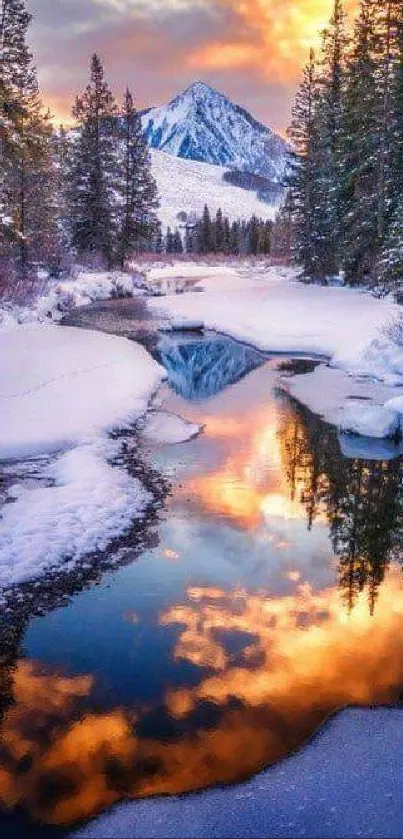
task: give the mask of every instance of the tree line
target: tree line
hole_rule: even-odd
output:
[[[40,263],[58,272],[72,253],[78,259],[108,266],[123,265],[136,251],[153,247],[158,233],[157,206],[157,188],[151,173],[149,152],[130,90],[126,91],[119,109],[106,81],[102,63],[95,53],[91,60],[89,82],[83,94],[76,97],[73,114],[77,125],[70,132],[53,130],[50,115],[43,106],[32,55],[27,44],[27,34],[31,19],[22,0],[2,0],[0,7],[0,272],[6,278],[26,278]]]
[[[258,255],[271,253],[271,238],[273,223],[253,215],[249,220],[237,220],[230,222],[229,218],[224,216],[220,207],[213,217],[209,208],[205,204],[202,216],[193,222],[186,225],[184,238],[178,229],[174,232],[168,227],[165,243],[165,249],[167,253],[219,254],[230,255]]]
[[[373,284],[382,290],[400,290],[403,276],[403,3],[399,0],[361,0],[352,32],[348,29],[343,0],[335,0],[333,15],[323,35],[320,54],[311,52],[295,102],[289,135],[293,151],[287,183],[288,191],[279,219],[280,238],[292,246],[294,258],[302,265],[308,278],[319,279],[342,274],[349,284]]]

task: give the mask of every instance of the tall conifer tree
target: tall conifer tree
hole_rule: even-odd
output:
[[[134,105],[133,98],[131,93],[127,88],[125,96],[121,121],[122,143],[122,163],[123,177],[121,182],[122,194],[122,203],[119,230],[119,255],[122,268],[127,259],[137,250],[150,246],[155,238],[158,230],[158,223],[156,212],[158,205],[157,187],[151,171],[151,162],[149,149],[142,131],[141,120]]]
[[[91,61],[90,74],[90,81],[83,95],[77,97],[73,110],[73,115],[77,121],[77,127],[72,149],[69,182],[69,206],[72,228],[72,243],[79,256],[99,259],[109,267],[113,264],[115,243],[118,232],[120,197],[117,185],[121,179],[119,138],[116,104],[105,79],[104,70],[98,55],[94,54]]]

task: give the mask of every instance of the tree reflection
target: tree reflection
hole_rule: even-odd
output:
[[[296,401],[286,398],[292,410],[284,412],[279,433],[283,460],[292,498],[298,500],[305,507],[309,530],[317,518],[324,513],[329,523],[332,546],[338,560],[340,585],[349,611],[353,608],[360,592],[367,588],[370,610],[373,614],[377,595],[391,561],[399,558],[403,542],[403,459],[377,460],[342,457],[337,431]]]

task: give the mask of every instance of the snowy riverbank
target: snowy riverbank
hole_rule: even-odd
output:
[[[119,460],[120,444],[109,439],[109,430],[126,428],[147,410],[148,402],[165,373],[139,345],[121,338],[48,324],[50,320],[58,320],[66,310],[112,296],[141,293],[129,275],[83,272],[74,280],[53,284],[31,309],[11,308],[4,310],[0,332],[0,458],[15,461],[36,459],[37,481],[28,483],[18,477],[25,470],[6,464],[7,486],[2,519],[0,581],[2,587],[34,577],[68,557],[73,560],[106,546],[109,540],[124,533],[150,500],[138,481],[131,478]],[[297,282],[292,271],[253,264],[225,265],[182,263],[147,268],[146,281],[151,290],[157,282],[168,292],[189,280],[196,288],[183,294],[169,293],[161,298],[148,298],[149,307],[168,316],[173,325],[202,321],[206,326],[266,350],[320,355],[330,358],[333,367],[321,364],[313,373],[284,378],[281,385],[327,419],[349,430],[380,437],[395,434],[402,412],[403,352],[384,332],[386,325],[398,316],[398,306],[350,289],[307,286]],[[170,427],[162,432],[160,418],[152,417],[144,432],[177,441],[183,435],[197,433],[197,429],[178,429],[178,418],[170,419]]]
[[[389,299],[380,300],[367,293],[349,288],[308,285],[299,283],[293,270],[254,266],[212,270],[204,276],[201,267],[189,265],[188,276],[196,279],[195,289],[181,296],[169,294],[163,298],[149,300],[148,304],[153,310],[170,318],[173,325],[196,321],[204,323],[205,327],[216,330],[270,352],[315,355],[327,360],[311,376],[303,375],[284,379],[282,385],[314,411],[345,430],[377,437],[399,434],[403,409],[403,348],[388,335],[388,326],[400,316],[401,308]],[[166,282],[178,272],[179,268],[174,266],[162,272]],[[333,368],[339,368],[337,377]]]
[[[93,551],[105,549],[110,541],[128,531],[134,518],[141,516],[151,498],[138,480],[130,476],[123,465],[110,465],[119,460],[120,442],[109,438],[109,431],[130,427],[136,419],[146,411],[149,400],[164,377],[164,370],[138,345],[121,338],[67,327],[34,325],[0,330],[0,459],[10,462],[4,468],[9,484],[2,512],[0,543],[0,588],[36,577],[65,560],[73,562]],[[20,479],[22,460],[36,462],[36,481]],[[20,461],[15,474],[13,462]]]
[[[271,767],[244,783],[226,787],[219,787],[196,794],[140,800],[120,805],[76,832],[74,836],[79,839],[168,839],[172,837],[199,839],[251,839],[255,837],[310,837],[314,839],[353,837],[402,837],[401,800],[403,792],[401,757],[403,742],[403,711],[397,708],[347,709],[335,717],[297,754]]]

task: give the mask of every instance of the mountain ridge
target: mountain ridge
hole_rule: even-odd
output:
[[[276,183],[282,182],[288,150],[286,142],[252,115],[242,106],[232,102],[229,98],[202,81],[196,81],[175,96],[168,104],[147,109],[141,112],[143,130],[151,148],[160,150],[177,157],[203,162],[263,176]]]

